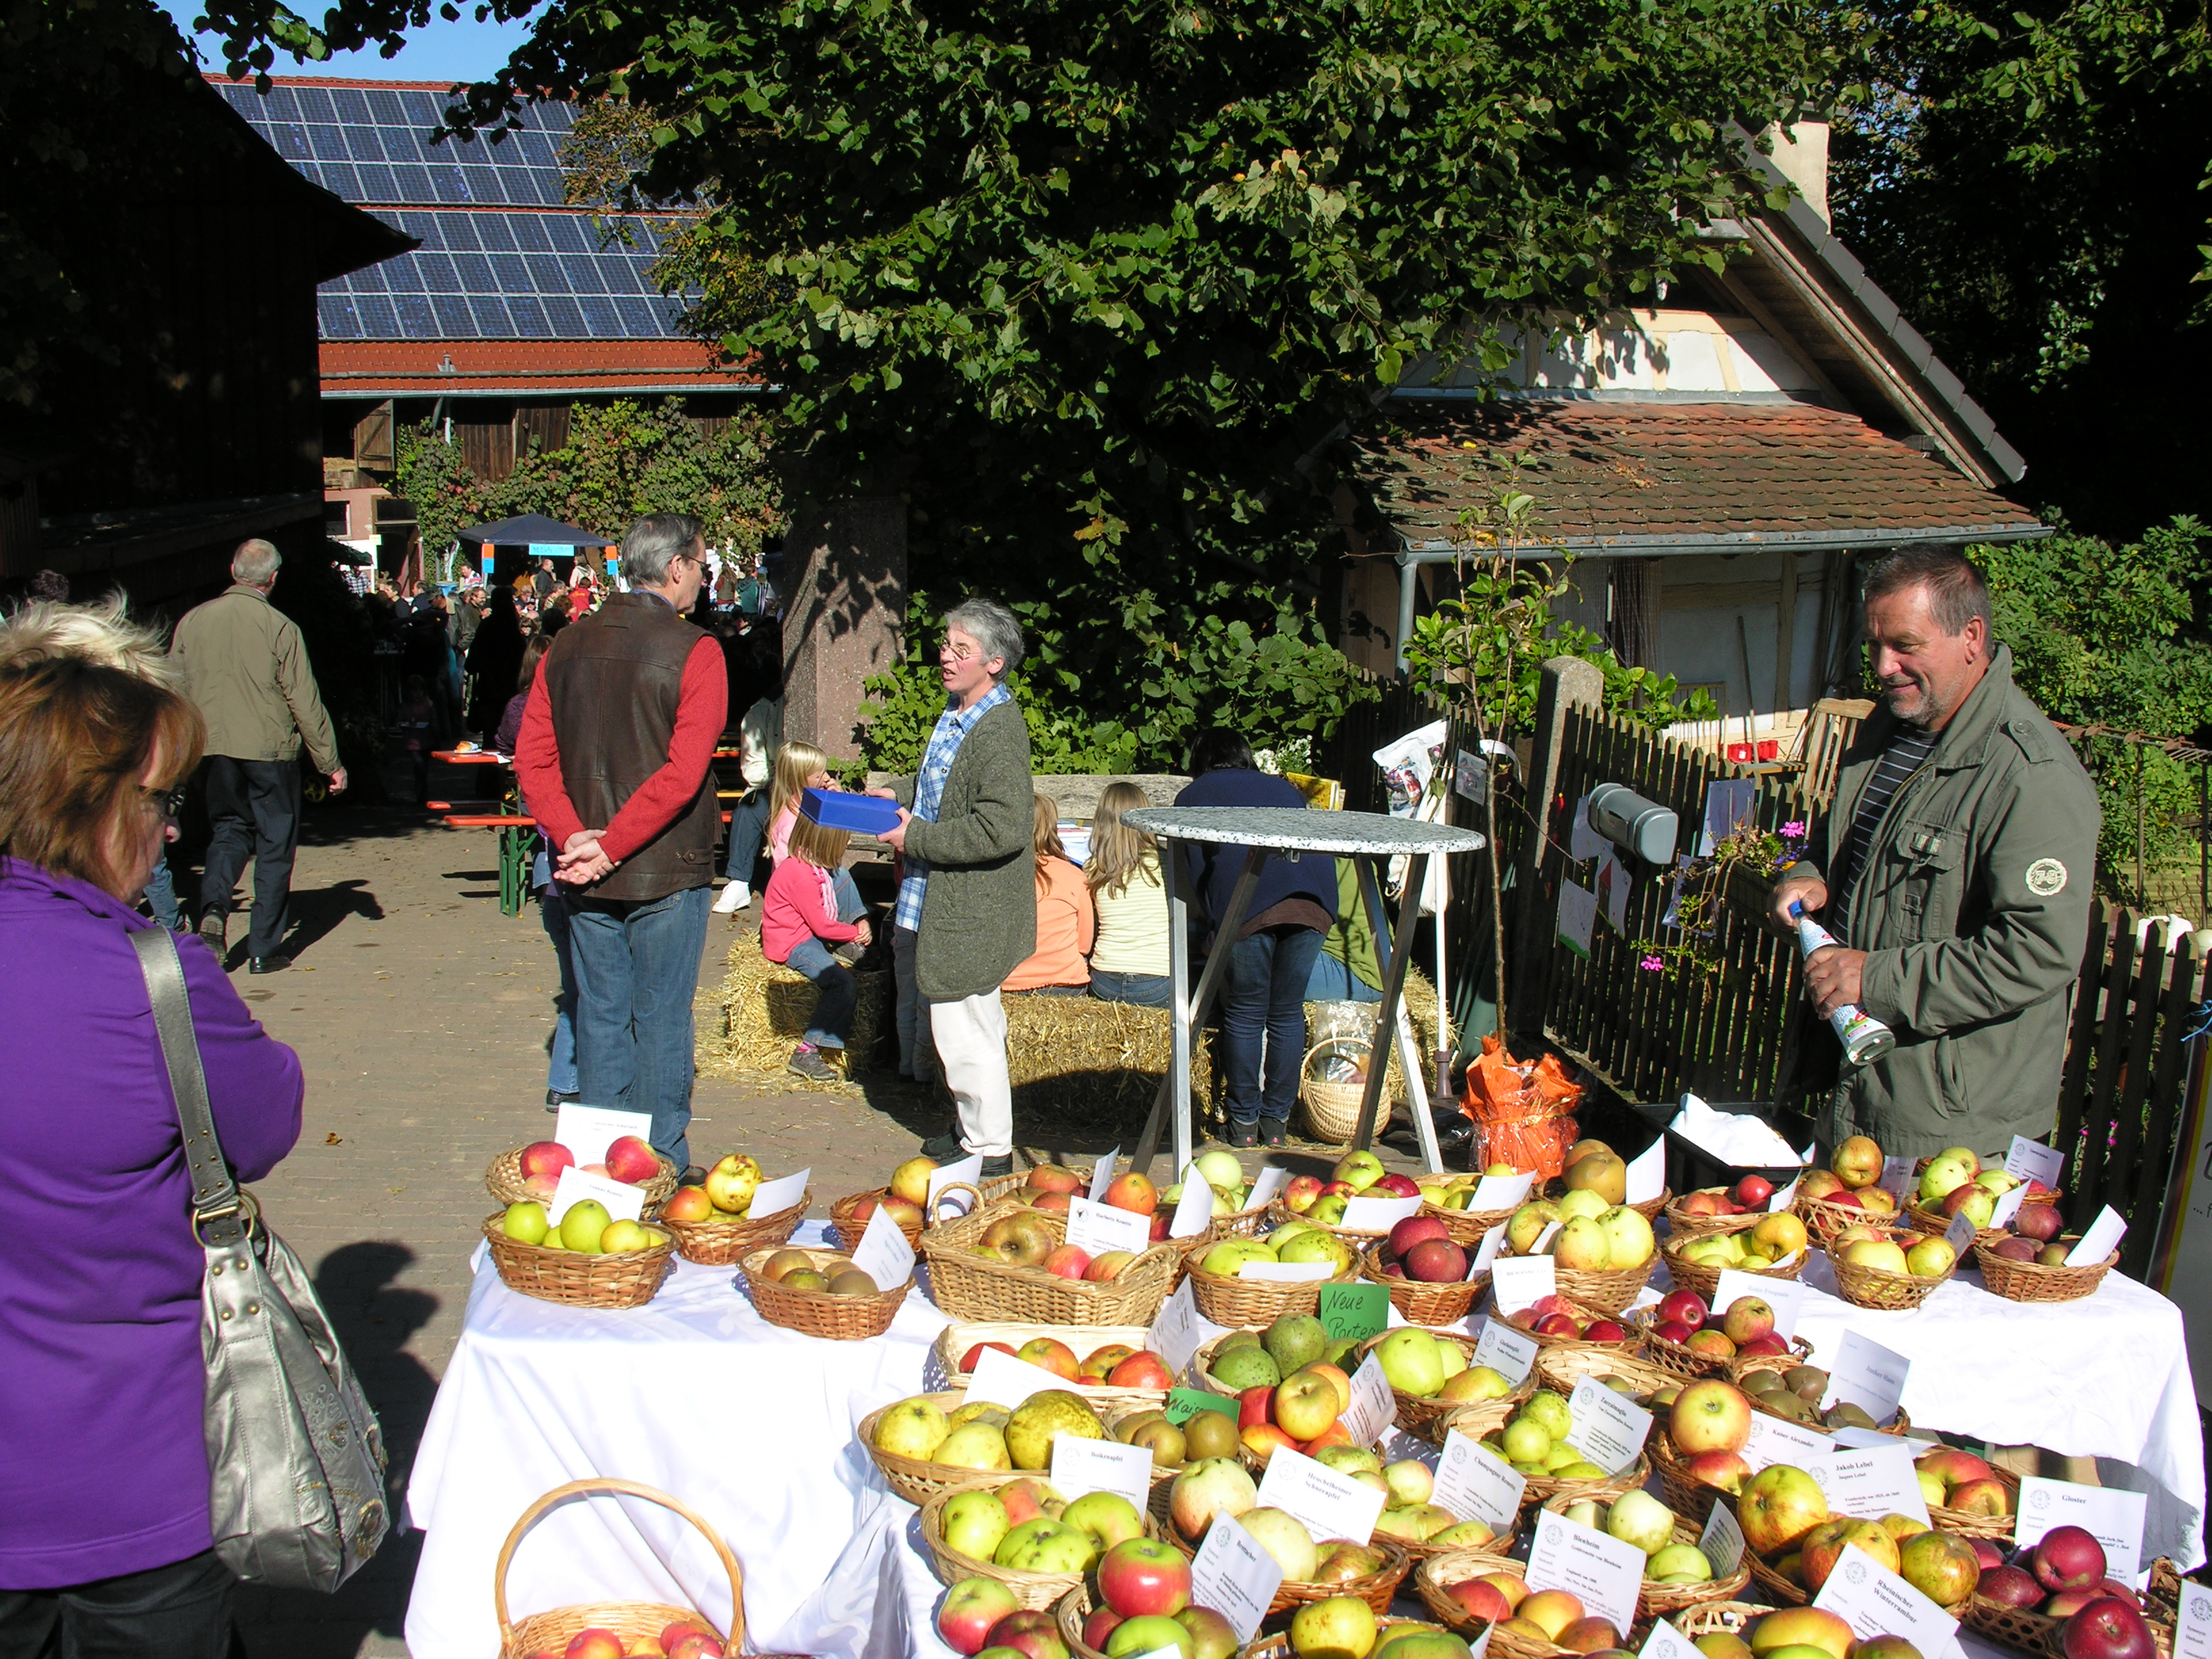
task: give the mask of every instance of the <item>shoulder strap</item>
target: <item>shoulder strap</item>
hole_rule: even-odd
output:
[[[133,933],[132,943],[141,963],[172,1089],[193,1189],[192,1200],[194,1225],[211,1244],[234,1245],[245,1237],[239,1192],[225,1161],[214,1126],[180,960],[173,936],[166,927],[155,926]]]

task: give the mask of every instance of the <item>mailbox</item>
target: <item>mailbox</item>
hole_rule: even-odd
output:
[[[1674,861],[1679,827],[1677,813],[1637,794],[1624,784],[1606,783],[1595,789],[1588,799],[1587,820],[1594,831],[1627,855],[1661,868]]]

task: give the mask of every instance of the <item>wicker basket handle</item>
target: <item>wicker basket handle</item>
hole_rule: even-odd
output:
[[[1307,1074],[1306,1070],[1315,1054],[1325,1049],[1341,1046],[1350,1048],[1367,1055],[1371,1063],[1374,1049],[1370,1041],[1340,1033],[1320,1040],[1307,1049],[1300,1062],[1299,1075],[1302,1079]]]
[[[573,1496],[589,1493],[618,1493],[652,1501],[679,1515],[701,1533],[714,1548],[731,1584],[732,1607],[724,1642],[734,1650],[743,1640],[742,1570],[737,1559],[714,1528],[690,1507],[672,1496],[643,1484],[612,1477],[593,1477],[569,1482],[545,1492],[527,1507],[512,1528],[499,1552],[495,1570],[495,1605],[503,1653],[511,1646],[514,1632],[506,1595],[506,1578],[511,1559],[522,1538],[539,1517],[558,1504]]]
[[[974,1201],[969,1207],[959,1212],[956,1219],[977,1213],[985,1201],[979,1188],[963,1182],[952,1182],[945,1185],[939,1192],[931,1207],[931,1212],[925,1216],[925,1227],[932,1227],[940,1224],[942,1206],[946,1198],[956,1193],[968,1194]]]

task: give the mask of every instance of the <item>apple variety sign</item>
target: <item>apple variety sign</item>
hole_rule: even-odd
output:
[[[1838,1449],[1814,1473],[1826,1492],[1832,1512],[1875,1521],[1892,1513],[1905,1515],[1926,1527],[1931,1522],[1917,1480],[1911,1448],[1892,1436],[1887,1445]]]
[[[1185,1171],[1182,1193],[1170,1219],[1169,1236],[1176,1238],[1194,1237],[1205,1231],[1210,1223],[1213,1195],[1212,1189],[1194,1166]]]
[[[1774,1310],[1774,1334],[1786,1340],[1794,1337],[1803,1306],[1805,1286],[1802,1280],[1771,1278],[1726,1267],[1719,1274],[1711,1306],[1724,1313],[1739,1297],[1753,1297],[1765,1302]]]
[[[933,1218],[939,1213],[939,1200],[947,1188],[956,1185],[973,1187],[980,1181],[982,1160],[981,1154],[973,1154],[969,1157],[939,1167],[929,1174],[924,1212]],[[963,1195],[952,1201],[964,1209],[973,1202]]]
[[[2126,1221],[2109,1206],[2106,1206],[2082,1235],[2081,1240],[2066,1256],[2066,1266],[2095,1265],[2106,1260],[2117,1246],[2126,1230]]]
[[[1110,1250],[1124,1250],[1140,1255],[1149,1247],[1151,1217],[1079,1198],[1070,1200],[1066,1240],[1095,1256]]]
[[[554,1140],[571,1152],[579,1165],[604,1162],[609,1147],[615,1139],[629,1135],[650,1143],[651,1114],[563,1103],[558,1109]]]
[[[1283,1578],[1282,1568],[1274,1559],[1243,1527],[1232,1523],[1211,1525],[1192,1565],[1192,1602],[1222,1613],[1243,1643],[1249,1643],[1255,1634]]]
[[[1911,1366],[1911,1360],[1861,1335],[1857,1331],[1846,1329],[1841,1336],[1820,1407],[1824,1412],[1840,1400],[1857,1404],[1878,1422],[1888,1420],[1899,1408]]]
[[[1316,1539],[1346,1539],[1361,1545],[1369,1542],[1388,1494],[1326,1467],[1316,1460],[1285,1447],[1278,1447],[1269,1458],[1257,1492],[1260,1506],[1278,1508],[1304,1524]]]
[[[811,1167],[791,1175],[761,1182],[755,1191],[748,1212],[749,1216],[763,1218],[777,1215],[796,1205],[805,1194],[811,1173]]]
[[[1793,1179],[1786,1187],[1778,1189],[1771,1194],[1766,1207],[1768,1213],[1778,1213],[1789,1209],[1794,1202],[1801,1182]]]
[[[1617,1474],[1637,1459],[1647,1440],[1653,1420],[1652,1414],[1587,1375],[1577,1382],[1569,1401],[1571,1421],[1569,1437],[1571,1443],[1609,1474]]]
[[[1736,1517],[1728,1504],[1715,1503],[1699,1540],[1699,1547],[1712,1567],[1716,1578],[1723,1578],[1735,1572],[1741,1562],[1747,1544]]]
[[[1401,1221],[1418,1215],[1422,1200],[1417,1196],[1409,1198],[1374,1198],[1358,1196],[1347,1198],[1340,1225],[1346,1231],[1385,1233]]]
[[[1833,1442],[1819,1432],[1755,1412],[1751,1415],[1749,1433],[1741,1454],[1754,1473],[1777,1463],[1816,1471],[1833,1448]]]
[[[1388,1327],[1390,1305],[1387,1286],[1371,1284],[1344,1285],[1325,1285],[1319,1293],[1317,1316],[1330,1338],[1362,1340],[1377,1334]]]
[[[2063,1170],[2064,1159],[2063,1152],[2015,1133],[2003,1166],[2006,1172],[2024,1180],[2033,1180],[2056,1191]]]
[[[1485,1321],[1472,1363],[1493,1368],[1516,1387],[1526,1378],[1540,1349],[1540,1344],[1533,1337],[1512,1328],[1502,1318],[1492,1317]]]
[[[882,1206],[872,1211],[859,1243],[851,1255],[854,1266],[871,1278],[880,1290],[887,1291],[906,1281],[914,1270],[914,1252],[902,1231]]]
[[[1173,1376],[1181,1377],[1198,1348],[1216,1336],[1225,1334],[1226,1328],[1212,1323],[1198,1312],[1190,1283],[1187,1279],[1166,1301],[1150,1331],[1146,1346],[1159,1355]]]
[[[987,1349],[978,1358],[970,1375],[964,1399],[996,1404],[1012,1410],[1038,1392],[1067,1389],[1067,1381],[1056,1374],[997,1349]]]
[[[1665,1188],[1665,1141],[1662,1134],[1645,1152],[1629,1162],[1626,1167],[1624,1202],[1632,1205],[1656,1200]]]
[[[1502,1532],[1510,1527],[1517,1514],[1526,1485],[1525,1477],[1456,1429],[1449,1430],[1437,1467],[1431,1501],[1462,1520],[1479,1520]]]
[[[1501,1312],[1516,1312],[1528,1308],[1538,1300],[1556,1293],[1556,1263],[1551,1256],[1532,1255],[1499,1258],[1492,1266],[1492,1307]]]
[[[1638,1653],[1638,1659],[1703,1659],[1701,1651],[1668,1621],[1662,1620],[1655,1622],[1647,1641]]]
[[[1149,1498],[1152,1463],[1150,1449],[1109,1440],[1092,1440],[1062,1433],[1052,1441],[1050,1482],[1069,1501],[1094,1492],[1108,1492],[1125,1498],[1142,1514]]]
[[[1944,1238],[1955,1257],[1965,1257],[1977,1234],[1977,1229],[1972,1217],[1962,1211],[1953,1218],[1944,1234]]]
[[[1994,1207],[1990,1224],[1992,1228],[2008,1229],[2026,1200],[2027,1190],[2025,1185],[2015,1187],[1998,1198]]]
[[[2181,1583],[2179,1615],[2174,1644],[2175,1659],[2212,1659],[2212,1589],[2185,1580]]]
[[[1915,1173],[1916,1158],[1911,1156],[1885,1157],[1882,1172],[1878,1183],[1903,1206],[1911,1203],[1911,1195],[1917,1183]]]
[[[1524,1580],[1532,1590],[1562,1589],[1579,1597],[1588,1613],[1605,1619],[1619,1631],[1627,1631],[1634,1625],[1638,1593],[1647,1558],[1642,1549],[1549,1510],[1540,1510]]]
[[[644,1199],[644,1189],[572,1166],[562,1167],[548,1211],[549,1220],[556,1225],[574,1203],[594,1199],[606,1208],[611,1219],[636,1221],[641,1218]]]
[[[1507,1224],[1499,1223],[1486,1231],[1470,1267],[1470,1279],[1475,1272],[1491,1268],[1496,1261],[1499,1251],[1504,1241]]]
[[[1494,1212],[1517,1208],[1526,1200],[1536,1179],[1535,1172],[1529,1171],[1504,1176],[1483,1176],[1478,1182],[1467,1207],[1477,1213]]]
[[[1264,1208],[1288,1182],[1291,1171],[1280,1166],[1270,1166],[1261,1170],[1253,1181],[1246,1206],[1247,1211]]]
[[[2147,1502],[2146,1494],[2114,1488],[2089,1487],[2039,1477],[2023,1477],[2021,1482],[2014,1538],[2022,1547],[2035,1543],[2057,1526],[2079,1526],[2098,1540],[2106,1551],[2109,1575],[2124,1583],[2132,1583],[2138,1570]]]
[[[1181,1427],[1200,1411],[1210,1410],[1235,1420],[1239,1416],[1237,1401],[1205,1390],[1176,1388],[1170,1390],[1163,1413],[1171,1424]]]
[[[1341,1419],[1345,1430],[1357,1444],[1372,1445],[1391,1425],[1395,1415],[1395,1397],[1376,1355],[1370,1351],[1350,1379],[1351,1402]]]
[[[1088,1194],[1090,1200],[1094,1203],[1103,1202],[1107,1190],[1114,1181],[1121,1149],[1118,1145],[1095,1164]]]
[[[1812,1605],[1842,1618],[1862,1641],[1886,1634],[1903,1638],[1925,1656],[1945,1653],[1958,1632],[1959,1621],[1898,1575],[1878,1564],[1855,1545],[1847,1545]]]

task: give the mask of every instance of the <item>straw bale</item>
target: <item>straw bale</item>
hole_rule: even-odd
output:
[[[791,1054],[806,1030],[818,1000],[818,989],[799,972],[765,959],[757,934],[742,933],[728,951],[727,971],[720,992],[721,1017],[717,1039],[710,1041],[703,1025],[698,1047],[698,1068],[718,1077],[772,1072],[789,1087],[804,1082],[786,1070]],[[883,1061],[883,1051],[894,1037],[895,993],[892,974],[888,969],[856,974],[858,1000],[846,1049],[846,1073],[854,1077]]]

